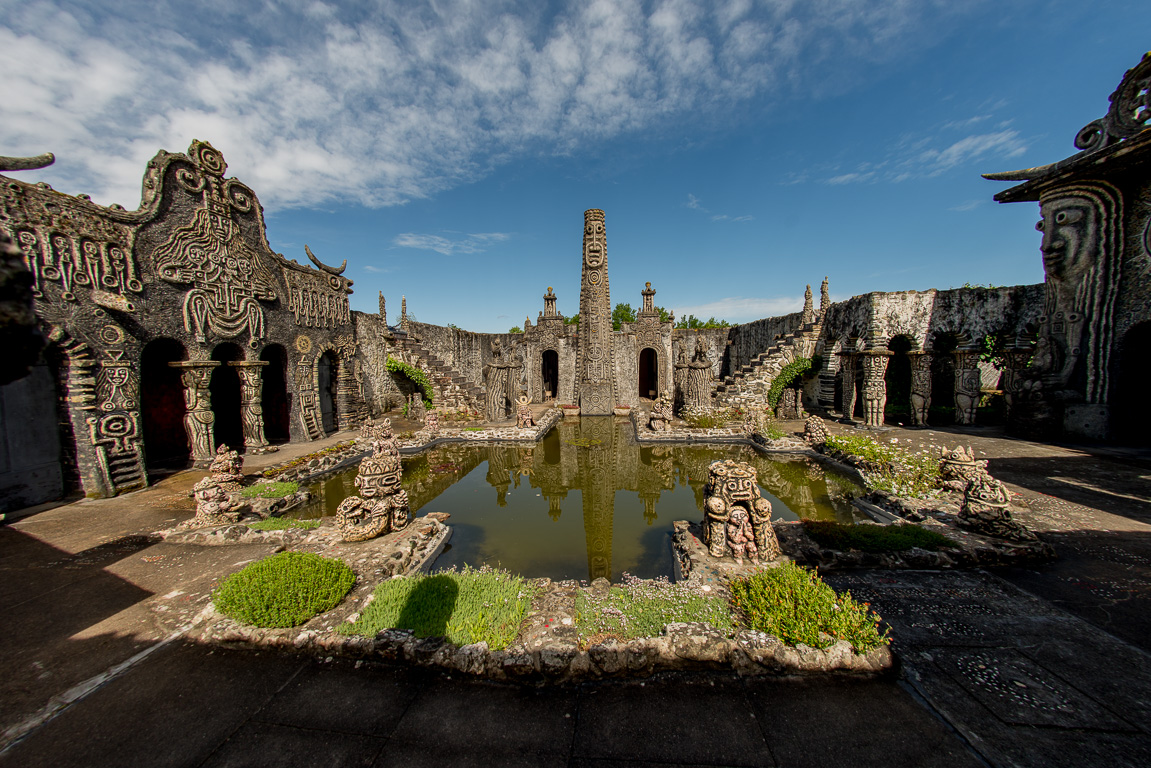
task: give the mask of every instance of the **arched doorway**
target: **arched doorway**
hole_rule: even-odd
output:
[[[321,415],[322,430],[327,434],[336,431],[337,420],[336,395],[336,390],[338,370],[338,360],[334,353],[329,350],[321,355],[317,363],[318,383],[318,396]]]
[[[1151,374],[1151,321],[1134,325],[1124,336],[1120,348],[1118,377],[1115,383],[1115,394],[1111,407],[1113,431],[1116,438],[1126,443],[1151,447],[1151,415],[1145,407],[1145,390]]]
[[[184,423],[186,408],[180,369],[171,367],[169,363],[186,359],[186,352],[182,342],[169,338],[158,338],[148,343],[141,353],[140,403],[145,454],[149,474],[167,469],[183,469],[191,458],[189,441]]]
[[[278,344],[270,344],[262,351],[260,359],[270,363],[262,368],[262,403],[265,437],[269,443],[284,443],[290,441],[290,401],[287,389],[287,354],[285,348]]]
[[[912,380],[910,359],[907,353],[913,348],[912,342],[906,335],[898,335],[889,340],[887,347],[893,354],[889,360],[885,375],[886,397],[885,417],[890,417],[892,421],[899,423],[910,423],[910,397]]]
[[[558,395],[558,379],[559,373],[558,352],[554,350],[546,350],[542,353],[541,360],[541,373],[543,396],[544,400],[555,399]]]
[[[947,426],[955,423],[955,399],[954,395],[955,371],[953,352],[958,346],[958,335],[952,332],[941,332],[934,335],[931,348],[932,394],[928,420],[929,424]]]
[[[244,353],[237,344],[228,342],[217,345],[210,359],[218,361],[222,364],[213,369],[209,386],[212,410],[214,415],[214,446],[226,445],[231,449],[242,450],[244,446],[243,428],[241,416],[241,384],[237,368],[226,363],[244,360]]]
[[[659,396],[658,385],[658,358],[655,350],[649,347],[640,350],[638,365],[638,393],[640,397],[655,399]]]

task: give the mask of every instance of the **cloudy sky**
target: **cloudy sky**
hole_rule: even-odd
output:
[[[304,243],[329,264],[348,258],[354,308],[373,312],[382,289],[394,322],[402,293],[419,320],[498,332],[537,314],[550,284],[565,315],[577,312],[582,211],[593,206],[606,210],[612,299],[638,305],[644,281],[652,281],[658,304],[685,313],[743,321],[799,308],[804,286],[829,275],[835,298],[872,291],[1040,282],[1042,275],[1033,205],[998,206],[990,197],[1006,185],[981,180],[979,173],[1037,165],[1066,157],[1078,128],[1107,111],[1107,97],[1148,46],[1151,6],[1146,0],[804,0],[512,2],[290,2],[119,0],[116,4],[0,0],[0,155],[56,153],[57,164],[19,177],[135,209],[145,164],[158,150],[183,151],[197,138],[223,151],[232,173],[254,189],[265,207],[273,249],[303,262]]]

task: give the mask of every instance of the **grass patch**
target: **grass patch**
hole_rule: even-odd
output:
[[[890,642],[887,629],[879,633],[880,616],[870,611],[869,604],[856,602],[847,591],[840,596],[816,574],[789,562],[781,566],[756,573],[744,579],[734,580],[729,584],[733,604],[748,628],[774,635],[789,646],[802,643],[815,648],[826,648],[841,639],[848,641],[856,652],[862,653]]]
[[[417,637],[445,637],[454,644],[461,646],[484,641],[491,650],[504,649],[516,639],[525,613],[537,591],[533,584],[521,577],[485,566],[477,570],[467,566],[461,571],[450,570],[433,574],[389,579],[378,586],[372,600],[355,622],[341,624],[337,629],[340,634],[373,636],[381,630],[395,628],[413,630]]]
[[[297,528],[307,530],[311,530],[319,527],[321,521],[317,519],[298,519],[274,517],[246,524],[250,529],[264,531],[281,530]]]
[[[666,579],[642,580],[625,574],[622,584],[612,586],[606,595],[598,596],[588,590],[579,590],[576,600],[576,622],[580,644],[608,637],[626,640],[641,637],[658,636],[666,624],[677,622],[705,622],[722,631],[730,631],[735,628],[730,611],[724,599],[714,594],[702,593],[698,588],[682,583],[671,584]]]
[[[807,534],[822,546],[842,551],[853,550],[874,553],[905,551],[914,547],[930,550],[957,546],[955,542],[943,535],[914,524],[872,525],[847,525],[832,521],[818,521],[805,519],[802,523]]]
[[[355,577],[351,569],[340,560],[323,558],[312,553],[284,552],[253,563],[225,579],[213,593],[212,599],[217,609],[234,620],[260,627],[290,627],[302,624],[315,616],[336,606],[353,586]]]
[[[299,488],[299,484],[295,482],[273,482],[271,483],[262,483],[245,488],[241,493],[241,497],[246,498],[256,498],[279,499],[293,494],[297,492]]]

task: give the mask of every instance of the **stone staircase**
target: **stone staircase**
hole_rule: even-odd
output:
[[[418,339],[409,336],[397,340],[399,348],[404,351],[404,361],[426,371],[432,382],[435,406],[450,409],[461,408],[483,412],[484,408],[484,389],[469,380],[422,345]]]
[[[806,324],[791,334],[774,342],[772,346],[760,353],[748,363],[730,375],[724,377],[722,381],[713,383],[712,400],[714,408],[725,408],[765,404],[768,392],[774,379],[787,364],[800,357],[811,357],[822,332],[822,320],[818,319],[813,323]]]

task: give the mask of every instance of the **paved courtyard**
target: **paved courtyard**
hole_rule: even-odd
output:
[[[903,668],[888,678],[783,680],[682,676],[542,689],[497,685],[379,663],[316,660],[194,646],[177,634],[205,603],[216,578],[270,552],[269,546],[195,547],[162,543],[149,534],[193,514],[186,492],[200,475],[182,472],[131,496],[48,507],[0,528],[0,598],[6,630],[0,638],[0,733],[4,733],[0,765],[237,765],[871,765],[1151,765],[1151,592],[1151,462],[1139,452],[1102,454],[1001,438],[991,429],[906,431],[884,433],[901,441],[970,444],[1030,507],[1023,519],[1056,547],[1061,559],[1041,569],[996,572],[846,572],[829,575],[829,581],[871,602],[892,626]],[[281,461],[300,446],[260,461]]]

